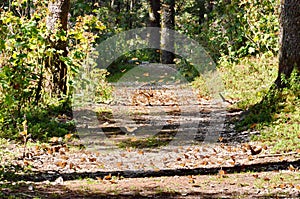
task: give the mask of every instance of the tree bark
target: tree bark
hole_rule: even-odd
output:
[[[59,58],[62,56],[66,58],[68,54],[67,47],[68,41],[59,39],[58,41],[50,41],[52,49],[53,47],[56,51],[53,57],[49,61],[49,67],[51,68],[53,85],[52,91],[60,96],[60,94],[67,94],[67,65]],[[70,8],[70,0],[50,0],[48,6],[49,13],[47,17],[46,25],[48,30],[52,33],[55,34],[56,31],[59,33],[67,32],[68,15]],[[63,52],[60,54],[57,52],[59,51]],[[57,25],[59,25],[57,31]]]
[[[275,82],[277,87],[281,88],[286,86],[282,79],[282,75],[285,75],[286,78],[289,78],[293,70],[296,69],[300,72],[300,0],[281,0],[280,27],[281,25],[280,40],[279,63],[279,67],[278,76]]]
[[[160,4],[160,0],[149,0],[150,5],[149,14],[149,19],[148,26],[151,27],[155,27],[159,28],[160,26],[160,9],[161,5]],[[160,56],[160,33],[157,28],[157,31],[155,31],[155,30],[150,33],[149,39],[153,46],[157,47],[152,51],[153,57],[151,61],[155,62],[159,62]]]
[[[168,51],[162,50],[161,58],[161,62],[164,64],[173,64],[175,56],[172,52],[174,52],[174,36],[171,32],[167,31],[168,29],[173,30],[174,30],[175,26],[175,0],[164,0],[162,6],[162,29],[163,27],[161,34],[161,47],[167,49],[168,49]]]

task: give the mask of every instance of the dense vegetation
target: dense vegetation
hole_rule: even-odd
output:
[[[46,140],[54,136],[62,136],[74,130],[74,123],[69,119],[62,122],[62,118],[68,118],[72,117],[70,105],[74,89],[78,86],[77,78],[85,78],[88,82],[86,89],[96,87],[97,91],[92,100],[102,102],[110,98],[111,88],[106,80],[108,74],[111,81],[115,81],[122,75],[121,71],[135,67],[128,60],[136,59],[151,62],[159,60],[159,53],[150,49],[146,49],[128,52],[118,59],[106,70],[96,70],[92,73],[87,72],[96,68],[95,57],[102,56],[94,53],[95,45],[115,34],[135,28],[148,26],[150,5],[149,1],[93,1],[73,0],[71,6],[67,32],[57,27],[57,31],[49,31],[46,26],[48,0],[33,1],[19,0],[0,3],[0,136],[7,138],[17,138],[21,132],[27,131],[23,122],[27,120],[28,130],[33,139]],[[242,130],[258,128],[262,130],[262,136],[254,138],[276,145],[278,149],[291,150],[299,147],[299,101],[299,79],[296,74],[291,80],[287,80],[287,88],[277,91],[270,90],[277,76],[279,44],[279,0],[237,0],[225,1],[217,0],[208,2],[193,0],[186,1],[178,0],[175,5],[175,30],[199,42],[216,62],[219,70],[222,75],[225,87],[224,96],[229,99],[239,101],[235,106],[244,110],[248,110],[248,115],[239,125]],[[58,94],[53,91],[53,73],[46,64],[58,54],[59,58],[68,67],[67,80],[67,92]],[[203,89],[203,79],[188,61],[178,57],[176,63],[181,72],[199,91],[200,95],[209,95]],[[64,55],[50,44],[62,41],[68,41],[68,56]],[[276,136],[282,138],[283,142],[275,142]],[[78,77],[78,74],[86,74],[90,77]],[[89,80],[94,78],[98,78],[97,82]],[[86,73],[77,73],[84,70]]]

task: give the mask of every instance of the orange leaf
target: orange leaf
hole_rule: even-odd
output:
[[[201,164],[205,166],[206,165],[208,164],[208,161],[203,161]]]
[[[290,164],[288,168],[290,171],[295,171],[295,167],[294,166]]]
[[[143,155],[144,153],[144,151],[140,150],[139,149],[138,154]]]
[[[256,127],[257,125],[257,123],[253,123],[250,127],[252,129]]]
[[[117,167],[119,168],[124,164],[122,162],[117,162]]]
[[[66,134],[65,137],[66,140],[68,140],[72,138],[73,136],[73,134]]]
[[[103,179],[106,180],[111,180],[112,178],[111,174],[110,174],[106,176],[105,175]]]
[[[221,169],[220,171],[219,169],[219,175],[225,175],[227,173],[225,171]]]
[[[254,159],[252,155],[249,155],[248,158],[249,161],[252,161]]]
[[[222,142],[224,138],[223,137],[219,137],[219,141]]]
[[[67,165],[67,162],[63,161],[59,161],[54,164],[57,166],[63,168]]]

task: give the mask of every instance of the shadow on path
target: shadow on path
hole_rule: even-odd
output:
[[[122,176],[126,178],[132,178],[155,177],[170,176],[201,175],[214,175],[219,173],[220,169],[224,170],[227,174],[234,173],[245,172],[249,171],[256,172],[271,171],[286,170],[292,164],[295,168],[300,166],[300,159],[293,161],[280,161],[261,163],[245,165],[228,166],[208,168],[176,169],[149,170],[146,171],[142,170],[130,170],[110,171],[80,172],[61,173],[57,171],[38,172],[21,174],[15,172],[9,171],[5,172],[0,170],[0,172],[4,179],[10,181],[18,181],[23,180],[27,181],[40,182],[48,180],[53,181],[60,177],[62,177],[65,181],[69,180],[73,180],[85,178],[89,178],[96,179],[96,177],[103,177],[108,175],[117,176]]]

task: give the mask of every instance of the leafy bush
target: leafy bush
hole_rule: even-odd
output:
[[[221,56],[225,56],[229,59],[234,60],[241,57],[267,52],[276,55],[279,49],[278,46],[279,24],[278,20],[279,18],[279,0],[234,0],[230,1],[215,1],[215,5],[213,10],[209,15],[209,20],[200,25],[200,33],[198,38],[201,43],[210,51],[212,56],[216,59]]]
[[[38,135],[41,130],[48,129],[47,125],[50,127],[51,131],[55,129],[59,131],[60,127],[54,128],[55,125],[60,125],[59,122],[49,122],[49,120],[55,120],[55,115],[50,114],[47,118],[42,110],[51,110],[55,107],[62,110],[55,113],[59,114],[64,111],[70,110],[69,99],[73,92],[76,81],[75,77],[80,69],[84,71],[84,68],[95,69],[94,59],[91,55],[94,50],[94,46],[97,36],[95,29],[99,32],[104,31],[105,27],[95,16],[89,15],[77,17],[73,26],[67,32],[59,31],[49,32],[46,27],[47,5],[47,1],[34,1],[34,11],[29,18],[27,15],[22,15],[24,9],[26,9],[26,0],[21,5],[19,1],[12,1],[10,8],[6,7],[0,14],[0,109],[0,136],[9,137],[13,137],[18,132],[25,115],[27,116],[28,124],[30,133]],[[49,58],[54,57],[54,54],[58,54],[68,67],[68,95],[62,98],[58,98],[51,93],[52,83],[51,74],[46,66]],[[69,43],[68,48],[68,56],[64,57],[50,45],[50,41],[55,42],[66,39]],[[100,72],[99,80],[102,84],[98,91],[97,95],[100,101],[104,92],[104,98],[109,98],[109,92],[106,92],[106,88],[111,89],[104,82],[105,76],[105,72]],[[45,119],[36,120],[37,116]],[[51,134],[56,132],[47,132]]]

